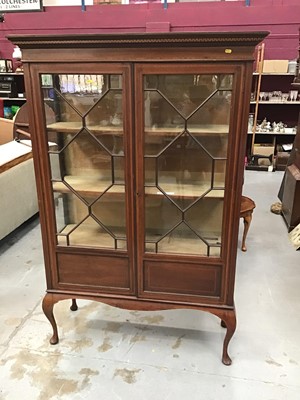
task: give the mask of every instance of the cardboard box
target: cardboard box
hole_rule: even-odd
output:
[[[14,124],[13,120],[6,119],[4,118],[0,118],[0,145],[7,143],[13,140],[13,130]]]
[[[276,161],[276,168],[279,170],[285,170],[286,167],[289,159],[290,154],[287,152],[279,152],[281,151],[277,152]]]
[[[272,155],[273,155],[274,151],[274,147],[272,146],[266,145],[262,145],[256,144],[254,145],[253,154],[256,155],[260,155],[268,157]]]
[[[288,71],[288,60],[264,60],[263,67],[263,73],[287,73]]]

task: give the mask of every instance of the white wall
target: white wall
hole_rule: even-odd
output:
[[[43,0],[43,5],[46,6],[81,6],[81,0]],[[93,0],[85,0],[85,4],[86,6],[91,5],[93,5]]]

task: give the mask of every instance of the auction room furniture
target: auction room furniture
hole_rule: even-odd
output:
[[[293,230],[300,222],[300,113],[299,116],[298,128],[291,155],[286,168],[282,184],[281,196],[282,204],[282,215],[287,225],[289,231]]]
[[[39,199],[47,281],[47,293],[43,302],[43,309],[53,328],[52,344],[58,343],[58,333],[53,311],[54,304],[63,299],[73,299],[72,309],[77,309],[75,298],[100,301],[118,307],[139,310],[159,310],[185,308],[207,311],[219,317],[227,329],[224,342],[222,359],[224,364],[231,364],[227,348],[236,327],[234,303],[234,282],[245,146],[246,142],[254,47],[266,36],[266,32],[212,33],[192,33],[116,34],[102,34],[55,36],[10,36],[11,41],[22,49],[26,90],[30,111],[30,120]],[[53,109],[55,119],[49,118],[45,112],[46,105]]]
[[[13,139],[13,133],[15,126],[14,121],[0,118],[0,240],[9,234],[38,212],[38,208],[36,192],[36,188],[33,164],[31,144],[29,140],[18,142]]]
[[[298,115],[298,123],[296,136],[290,156],[287,165],[282,183],[279,192],[278,196],[282,202],[282,215],[287,225],[289,232],[300,224],[300,112]],[[300,92],[300,29],[299,31],[299,53],[297,69],[297,73],[293,83],[292,88]]]
[[[251,224],[253,211],[256,206],[254,201],[248,197],[244,196],[242,196],[241,201],[240,218],[243,218],[244,226],[244,228],[242,240],[242,251],[247,251],[246,243],[246,239],[250,225]]]
[[[288,68],[288,60],[264,60],[264,43],[257,47],[256,70],[253,74],[252,85],[252,98],[250,104],[250,110],[248,132],[248,137],[246,149],[247,163],[246,169],[271,171],[274,170],[284,170],[286,165],[290,147],[293,143],[296,133],[295,129],[298,119],[300,101],[296,92],[290,92],[293,88],[292,83],[295,78],[295,72]],[[264,120],[268,121],[272,124],[282,122],[283,129],[279,129],[273,126],[262,128],[262,124]]]

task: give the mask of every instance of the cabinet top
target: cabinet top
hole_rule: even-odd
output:
[[[263,40],[269,33],[264,31],[248,32],[178,32],[156,33],[121,33],[99,34],[54,35],[9,35],[8,39],[21,48],[63,48],[110,47],[162,47],[166,46],[171,47],[204,47],[243,46],[251,47],[255,46]]]

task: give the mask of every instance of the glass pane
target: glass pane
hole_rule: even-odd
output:
[[[123,130],[122,75],[70,75],[54,74],[41,76],[41,81],[43,85],[44,107],[47,129],[47,134],[55,210],[58,243],[62,245],[103,247],[118,250],[126,250],[127,246],[125,206],[125,184]]]
[[[102,98],[98,100],[86,115],[86,123],[88,128],[92,130],[98,128],[98,126],[105,127],[122,127],[123,122],[122,103],[122,92],[119,90],[109,90]]]
[[[227,151],[231,106],[232,75],[211,75],[205,74],[193,75],[149,75],[144,77],[144,91],[145,151],[144,166],[145,188],[145,249],[149,252],[192,254],[204,256],[221,257],[221,242]]]
[[[64,203],[66,199],[64,195],[59,192],[56,192],[55,187],[54,188],[54,194],[53,192],[55,210],[56,222],[56,226],[57,232],[61,232],[66,226],[68,223],[68,209],[67,204],[64,204]]]
[[[56,220],[57,232],[66,234],[71,226],[75,226],[83,220],[88,216],[88,208],[75,194],[70,191],[65,187],[64,192],[59,186],[64,184],[54,182],[53,184],[54,200]]]
[[[156,251],[156,245],[155,243],[145,242],[145,250],[146,252],[150,252],[155,253]]]
[[[146,156],[144,161],[145,163],[144,172],[145,170],[145,175],[144,177],[146,186],[147,185],[156,185],[156,158],[146,158]]]
[[[224,189],[212,189],[212,190],[208,192],[205,196],[207,198],[211,198],[209,197],[216,198],[224,198]]]
[[[104,83],[104,75],[74,74],[63,75],[59,75],[53,75],[52,78],[53,85],[62,93],[75,93],[79,95],[92,94],[100,94],[106,89]],[[44,76],[42,74],[42,81]]]
[[[117,243],[117,249],[122,250],[127,250],[127,242],[124,240],[120,240],[120,239],[116,241]]]
[[[63,94],[56,89],[54,92],[54,99],[53,110],[55,117],[55,122],[57,123],[59,122],[72,123],[72,126],[76,127],[78,126],[77,130],[81,129],[82,123],[82,116],[85,112],[81,112],[79,105],[78,107],[78,102],[74,101],[77,97],[68,93]],[[50,119],[50,114],[47,118]]]
[[[144,89],[157,89],[159,84],[159,80],[161,76],[162,75],[148,75],[144,76]]]
[[[152,76],[146,76],[145,78],[144,85],[145,89],[150,88],[155,88],[161,95],[160,100],[163,96],[185,119],[208,97],[217,89],[218,80],[216,75],[197,75],[191,74],[189,75],[157,75],[156,79]],[[164,109],[161,110],[162,120],[165,124],[167,119],[166,120],[163,116]]]
[[[68,236],[64,235],[57,235],[57,243],[62,246],[67,246],[68,244]]]
[[[125,172],[124,160],[125,162],[124,157],[113,157],[113,174],[114,172],[113,180],[114,178],[113,183],[118,184],[125,184],[125,177],[124,170]]]
[[[222,223],[223,213],[223,198],[210,197],[210,192],[207,196],[200,200],[191,207],[185,214],[185,219],[189,226],[205,241],[210,244],[220,244],[221,242]]]
[[[83,126],[81,117],[77,116],[78,117],[73,119],[73,122],[60,121],[54,122],[51,118],[49,124],[47,124],[47,137],[49,149],[51,151],[59,151],[63,149],[75,136],[82,128]]]
[[[51,176],[53,180],[60,180],[62,179],[60,165],[60,160],[59,153],[49,153],[50,164],[51,170]]]
[[[144,79],[144,89],[154,89],[159,90],[167,96],[167,97],[180,99],[178,102],[182,101],[182,87],[187,93],[189,88],[198,87],[199,91],[204,91],[205,87],[205,93],[212,93],[216,89],[232,89],[233,79],[233,75],[229,74],[224,75],[222,74],[193,74],[189,75],[147,75]],[[171,96],[167,94],[171,92]]]
[[[212,159],[190,135],[184,134],[175,141],[158,157],[158,186],[163,189],[170,198],[183,210],[208,191],[210,190],[212,177]]]
[[[216,188],[224,188],[225,184],[226,166],[226,160],[214,160],[214,176],[213,187]]]
[[[96,102],[101,98],[101,94],[88,94],[90,93],[82,94],[77,94],[65,93],[64,97],[73,107],[75,111],[83,117],[84,117],[88,114],[90,109],[94,107]]]
[[[75,246],[99,247],[104,248],[115,248],[115,242],[112,236],[103,229],[93,218],[89,217],[84,221],[69,234],[69,244]]]
[[[176,253],[187,254],[202,255],[206,256],[208,251],[207,246],[197,235],[184,224],[183,223],[173,231],[167,236],[158,243],[158,252],[163,253]]]
[[[113,89],[122,89],[122,76],[120,75],[110,75],[110,88]]]
[[[166,99],[161,96],[162,95],[155,91],[147,91],[145,94],[145,148],[145,155],[156,155],[168,146],[177,136],[181,134],[184,128],[184,120],[176,110],[170,105]]]
[[[101,144],[113,154],[120,155],[124,154],[123,135],[123,122],[122,99],[122,92],[114,90],[106,93],[86,115],[86,123],[87,127],[94,135]]]
[[[52,82],[53,87],[49,86],[43,87],[44,105],[46,120],[48,131],[48,141],[57,144],[60,151],[68,140],[72,140],[72,136],[61,138],[61,133],[75,134],[86,125],[97,137],[100,142],[114,154],[123,154],[123,122],[122,99],[122,75],[54,75],[41,75],[41,82]]]
[[[214,257],[220,257],[221,255],[221,247],[217,247],[209,246],[209,256]]]
[[[233,83],[233,75],[227,74],[229,75],[219,75],[218,78],[218,88],[222,89],[226,89],[227,90],[232,89]]]
[[[145,188],[145,199],[146,221],[145,220],[146,230],[145,234],[146,236],[146,241],[157,241],[177,224],[181,222],[181,213],[179,209],[169,200],[163,195],[163,193],[156,188]]]
[[[112,185],[112,169],[111,156],[88,132],[84,130],[75,137],[60,153],[61,167],[61,171],[64,181],[68,183],[82,198],[86,199],[89,203],[98,198],[100,194],[110,186]]]
[[[178,110],[172,102],[171,102],[159,92],[155,91],[145,91],[144,99],[145,109],[145,124],[146,130],[164,127],[176,127],[182,130],[184,127],[184,119]]]
[[[188,119],[187,128],[188,130],[194,137],[212,157],[217,157],[226,158],[227,153],[227,149],[229,126],[230,111],[231,103],[231,92],[225,91],[219,91],[202,106]]]
[[[92,213],[100,223],[104,226],[117,238],[126,238],[126,227],[125,220],[126,222],[125,205],[125,187],[121,185],[114,185],[99,198],[92,206]]]
[[[64,246],[68,245],[79,246],[111,248],[115,248],[115,241],[111,234],[101,227],[93,218],[89,217],[79,224],[69,224],[62,230],[61,234],[57,235],[58,244]],[[123,245],[122,250],[126,247]]]

